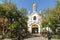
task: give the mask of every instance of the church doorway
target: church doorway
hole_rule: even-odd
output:
[[[38,32],[38,28],[32,28],[32,32],[33,34],[37,34]]]

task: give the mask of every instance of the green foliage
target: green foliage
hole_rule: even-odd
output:
[[[7,18],[9,20],[5,23],[4,23],[3,27],[4,25],[7,30],[6,35],[5,33],[5,37],[17,37],[17,34],[19,37],[18,33],[19,35],[20,31],[24,29],[27,30],[27,19],[26,15],[27,11],[25,8],[22,8],[21,11],[17,9],[16,5],[14,3],[10,2],[8,2],[10,3],[6,2],[2,4],[0,4],[0,18]],[[21,24],[21,28],[20,26]],[[8,32],[8,30],[9,30],[9,31]]]
[[[43,12],[46,12],[42,15],[46,15],[44,16],[43,17],[42,26],[45,27],[49,26],[53,31],[57,30],[55,29],[60,26],[60,25],[59,26],[57,25],[59,24],[60,24],[60,5],[60,1],[57,1],[56,5],[53,9],[49,9],[49,8]]]
[[[52,35],[52,38],[56,39],[60,39],[60,35]]]
[[[9,32],[5,34],[4,37],[5,38],[11,38],[11,32]]]
[[[43,32],[47,32],[46,27],[43,31]]]
[[[42,25],[43,27],[47,27],[48,26],[48,22],[44,21],[43,20]]]
[[[15,27],[16,29],[19,24],[17,21],[14,21],[10,26],[10,28],[9,26],[10,31],[14,31],[15,29]]]
[[[19,11],[23,14],[26,15],[28,13],[26,8],[23,8]]]

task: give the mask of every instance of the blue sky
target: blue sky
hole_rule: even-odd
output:
[[[37,5],[37,11],[43,10],[49,8],[53,8],[55,6],[56,2],[56,0],[35,0],[35,2]],[[12,2],[14,2],[17,6],[18,9],[25,8],[29,11],[32,11],[32,6],[34,2],[34,0],[12,0]],[[0,0],[0,3],[2,3],[2,0]]]

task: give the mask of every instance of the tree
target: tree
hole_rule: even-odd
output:
[[[25,8],[23,8],[19,11],[22,13],[21,20],[22,26],[25,28],[27,28],[27,14],[26,16],[27,12],[27,9]]]
[[[57,24],[60,24],[60,1],[57,1],[56,6],[52,9],[47,8],[49,9],[47,9],[45,15],[44,13],[45,16],[43,18],[42,26],[44,26],[46,27],[47,25],[53,30],[51,31],[55,31],[58,26]],[[45,21],[44,22],[44,20],[45,20]],[[44,24],[45,25],[43,25],[43,24]]]
[[[0,4],[0,18],[8,19],[4,21],[7,21],[6,23],[5,22],[3,26],[5,26],[5,28],[8,30],[6,32],[5,35],[6,37],[16,37],[19,36],[18,34],[19,34],[20,31],[21,31],[24,29],[27,31],[27,17],[26,17],[27,11],[26,8],[23,8],[20,10],[17,9],[16,4],[12,3],[12,2],[7,2],[6,0],[5,1],[3,4]],[[8,21],[7,21],[8,20]],[[20,27],[21,26],[21,27]]]

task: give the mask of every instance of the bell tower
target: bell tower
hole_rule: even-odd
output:
[[[36,5],[35,0],[34,1],[33,8],[33,12],[36,12],[37,10],[37,3]]]

